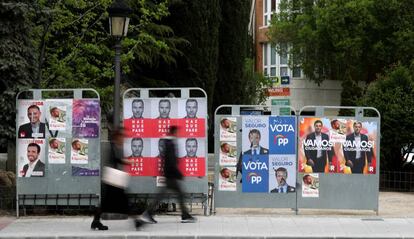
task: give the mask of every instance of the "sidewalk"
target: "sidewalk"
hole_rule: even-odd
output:
[[[202,216],[202,210],[195,212],[199,222],[192,224],[181,224],[179,214],[155,216],[159,224],[146,225],[136,232],[132,219],[116,221],[103,221],[104,224],[109,226],[109,231],[94,231],[90,230],[91,217],[70,217],[54,216],[42,217],[0,218],[0,238],[150,238],[154,239],[161,238],[200,238],[204,239],[213,238],[410,238],[414,238],[414,195],[405,193],[381,193],[379,215],[372,211],[342,210],[328,210],[304,209],[299,211],[299,215],[288,209],[218,209],[215,216]]]
[[[267,216],[212,216],[208,217],[200,216],[197,223],[180,223],[179,216],[157,216],[158,224],[147,225],[136,232],[132,220],[112,221],[103,221],[111,229],[107,231],[90,231],[91,217],[59,218],[28,218],[18,219],[0,232],[0,238],[154,238],[220,238],[414,238],[414,218],[369,218],[331,217],[299,216],[281,216],[276,217]]]

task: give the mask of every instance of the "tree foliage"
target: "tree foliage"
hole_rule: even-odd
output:
[[[245,96],[249,88],[244,87],[243,69],[245,64],[245,60],[251,51],[251,42],[248,35],[248,30],[250,7],[251,4],[249,0],[231,0],[227,1],[220,1],[222,19],[219,30],[219,55],[218,59],[217,84],[215,85],[214,98],[214,108],[222,104],[240,104],[245,103]]]
[[[268,96],[266,90],[272,85],[271,79],[265,76],[261,73],[256,72],[254,69],[254,59],[246,58],[244,62],[244,66],[242,72],[242,79],[243,79],[240,83],[242,90],[241,89],[242,94],[239,104],[244,105],[260,105],[265,101]],[[236,91],[232,93],[237,93]]]
[[[250,1],[190,0],[126,0],[133,10],[128,35],[122,42],[121,66],[124,74],[121,88],[138,87],[201,87],[208,93],[208,111],[211,115],[216,106],[225,103],[237,103],[244,104],[255,103],[256,97],[265,79],[253,72],[253,63],[250,59],[251,47],[247,31]],[[12,112],[15,108],[14,95],[23,88],[94,88],[100,93],[103,104],[103,113],[111,108],[113,91],[114,40],[109,36],[107,8],[113,0],[98,0],[94,1],[80,0],[36,0],[28,1],[22,0],[17,3],[1,3],[2,42],[0,44],[2,67],[2,102],[3,112]],[[0,130],[10,137],[14,137],[14,114],[2,116],[5,123]]]
[[[406,160],[403,156],[406,152],[401,150],[412,151],[414,140],[414,61],[410,68],[402,65],[395,66],[389,69],[374,82],[370,84],[366,93],[360,101],[360,105],[376,107],[381,114],[381,168],[387,170],[400,170]]]
[[[29,7],[25,1],[15,2],[6,2],[2,1],[0,4],[0,69],[0,111],[4,113],[0,115],[0,131],[1,135],[0,140],[0,152],[7,150],[7,141],[11,139],[15,136],[15,115],[16,111],[15,104],[15,97],[18,92],[30,87],[34,74],[35,76],[36,55],[34,51],[30,36],[31,23],[28,19]]]
[[[1,27],[2,35],[0,44],[1,58],[1,106],[2,112],[11,112],[11,114],[0,116],[3,123],[0,130],[4,136],[1,140],[14,137],[15,133],[15,94],[23,89],[32,88],[95,88],[100,94],[104,113],[111,108],[113,91],[114,66],[114,41],[109,34],[107,9],[113,0],[98,0],[94,1],[78,0],[61,1],[57,0],[37,0],[29,1],[21,0],[19,1],[1,1]],[[181,40],[173,37],[171,28],[158,23],[168,15],[168,0],[132,0],[128,3],[133,10],[128,35],[122,42],[121,66],[124,73],[129,73],[133,64],[150,64],[155,65],[161,60],[168,62],[174,62],[174,55],[180,54],[176,46]]]
[[[182,0],[181,2],[174,5],[170,8],[171,12],[176,17],[168,19],[171,23],[176,34],[186,39],[191,44],[182,51],[187,59],[183,63],[188,65],[190,69],[187,74],[188,78],[183,80],[183,82],[176,82],[180,86],[194,86],[203,88],[207,93],[209,102],[209,113],[212,113],[212,103],[215,87],[217,80],[217,76],[219,49],[219,28],[221,20],[219,0],[212,0],[208,1],[202,0]]]
[[[36,24],[35,37],[39,53],[38,78],[41,88],[96,88],[100,94],[105,112],[111,108],[114,72],[113,68],[114,60],[114,40],[109,34],[107,9],[113,0],[88,1],[84,0],[68,1],[40,0],[33,4],[34,11],[33,20]],[[168,34],[172,31],[168,27],[156,24],[159,20],[168,15],[167,0],[154,2],[141,0],[139,1],[130,1],[129,5],[133,10],[127,37],[123,39],[122,44],[123,53],[121,57],[122,72],[126,74],[130,72],[132,62],[136,61],[143,63],[154,64],[161,58],[165,60],[172,60],[172,55],[176,50],[175,45],[168,41]],[[162,38],[158,36],[167,36]]]
[[[278,45],[282,43],[287,43],[291,45],[289,52],[293,56],[290,65],[300,65],[303,69],[304,73],[309,79],[319,83],[327,79],[345,81],[352,85],[358,85],[357,82],[372,82],[378,73],[382,73],[384,69],[399,61],[403,64],[410,64],[414,50],[414,2],[410,0],[282,0],[280,6],[280,13],[274,15],[269,33],[272,43]],[[345,86],[344,91],[349,91],[345,95],[355,95],[354,88]],[[351,105],[352,101],[346,103]]]
[[[134,68],[129,78],[138,80],[132,83],[136,86],[155,87],[198,87],[202,88],[206,91],[209,98],[209,113],[212,109],[212,101],[217,80],[219,45],[220,7],[219,0],[208,1],[202,0],[179,0],[171,2],[169,6],[170,15],[162,20],[161,23],[170,26],[174,34],[170,37],[181,38],[181,41],[176,41],[175,47],[179,50],[174,53],[174,61],[168,61],[161,59],[156,65],[140,64],[134,64]]]

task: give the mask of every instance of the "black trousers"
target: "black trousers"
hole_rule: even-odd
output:
[[[355,159],[351,159],[352,163],[353,163],[353,167],[351,169],[353,174],[361,174],[363,173],[363,169],[365,165],[365,159],[363,158],[357,158]]]
[[[323,173],[325,172],[326,160],[326,155],[324,154],[325,155],[319,158],[316,158],[314,161],[313,172],[316,173]]]

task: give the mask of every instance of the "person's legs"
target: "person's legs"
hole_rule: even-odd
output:
[[[102,224],[100,220],[102,212],[102,211],[101,207],[97,207],[95,211],[94,218],[91,224],[91,229],[96,230],[94,229],[103,230],[108,230],[108,227]]]
[[[156,194],[156,198],[155,199],[147,208],[142,214],[139,218],[140,219],[144,222],[146,223],[150,223],[153,224],[158,222],[153,218],[155,208],[159,203],[165,196],[165,195],[167,188],[163,188]],[[137,226],[137,223],[136,224]]]
[[[184,194],[179,184],[178,180],[172,179],[171,180],[167,180],[167,188],[168,188],[177,193],[178,198],[182,213],[183,214],[181,215],[188,214],[188,210],[184,203]]]
[[[179,183],[178,180],[173,179],[171,180],[167,180],[167,187],[172,190],[176,192],[177,194],[182,213],[181,214],[182,222],[194,222],[197,220],[189,214],[188,209],[185,204],[184,201],[184,192],[183,192]]]

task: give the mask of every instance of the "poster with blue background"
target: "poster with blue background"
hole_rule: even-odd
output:
[[[296,124],[295,117],[269,117],[269,148],[270,154],[295,154],[296,139],[295,134],[296,130]]]
[[[247,116],[242,118],[242,161],[241,159],[242,167],[242,192],[268,192],[268,165],[269,143],[268,141],[269,137],[269,120],[268,116]]]
[[[268,155],[253,155],[243,154],[242,166],[243,170],[242,179],[242,192],[268,192],[269,174],[269,169],[268,162],[269,164],[269,159]]]

